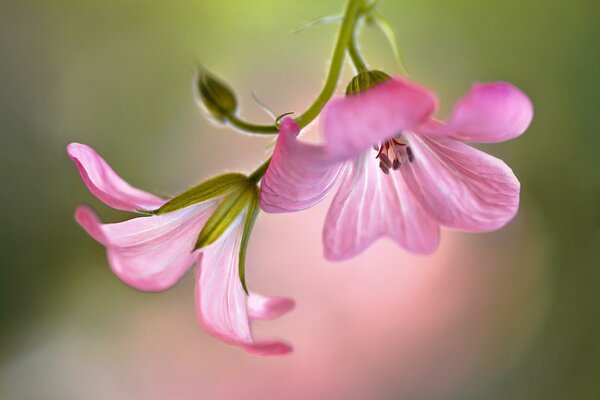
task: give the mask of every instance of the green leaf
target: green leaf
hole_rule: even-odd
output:
[[[236,173],[230,173],[221,175],[208,180],[198,185],[175,197],[158,209],[152,212],[152,214],[162,214],[172,212],[189,206],[201,202],[223,195],[236,189],[242,187],[248,183],[248,178],[242,174]],[[139,211],[145,212],[143,209]]]
[[[243,288],[247,295],[249,294],[246,284],[245,275],[245,262],[249,239],[257,217],[260,210],[258,187],[254,187],[253,195],[248,204],[248,210],[246,216],[244,228],[241,242],[239,258],[239,278]]]
[[[256,187],[248,183],[245,186],[227,195],[208,220],[199,235],[196,243],[195,250],[202,248],[211,244],[221,237],[243,212],[247,209],[248,205],[256,195]]]
[[[373,11],[368,15],[375,24],[382,32],[386,37],[392,49],[393,54],[401,69],[402,73],[408,76],[409,75],[403,59],[398,40],[396,31],[393,25],[388,18],[379,12]]]

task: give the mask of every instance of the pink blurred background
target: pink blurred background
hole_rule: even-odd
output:
[[[258,323],[255,335],[283,337],[295,346],[294,354],[278,358],[258,358],[208,336],[197,323],[193,297],[193,271],[171,290],[158,294],[139,293],[122,284],[109,270],[103,249],[78,227],[72,217],[77,204],[90,203],[107,222],[129,217],[105,208],[88,193],[64,150],[72,140],[92,145],[128,182],[157,193],[174,194],[222,171],[251,171],[265,158],[271,139],[243,136],[209,122],[193,101],[191,79],[198,61],[236,88],[246,120],[268,122],[251,98],[252,90],[278,113],[304,110],[319,92],[337,27],[325,24],[295,35],[290,31],[315,17],[339,12],[344,2],[256,0],[188,1],[158,4],[141,0],[27,1],[2,3],[0,18],[0,106],[3,220],[0,241],[0,399],[146,399],[498,399],[600,399],[600,367],[597,248],[600,243],[597,156],[600,100],[597,75],[600,53],[591,51],[598,33],[598,2],[585,0],[480,2],[473,0],[383,1],[380,8],[397,26],[411,77],[438,91],[441,101],[440,117],[476,81],[510,80],[530,95],[537,109],[533,126],[521,139],[483,148],[508,162],[522,182],[521,209],[516,219],[500,231],[483,235],[443,231],[441,249],[431,257],[416,257],[383,239],[352,261],[331,264],[322,257],[321,228],[331,197],[310,211],[289,215],[260,215],[250,244],[247,269],[249,287],[263,294],[294,297],[298,307],[280,320]],[[368,28],[361,40],[369,64],[394,74],[399,70],[383,37]]]

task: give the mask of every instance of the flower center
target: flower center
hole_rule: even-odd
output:
[[[389,174],[389,170],[399,170],[403,162],[408,162],[412,163],[414,160],[414,154],[405,137],[401,133],[396,136],[381,143],[378,147],[376,144],[373,148],[377,153],[376,159],[380,159],[379,167],[385,174]]]

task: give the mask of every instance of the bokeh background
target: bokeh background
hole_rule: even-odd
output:
[[[522,88],[533,100],[537,113],[530,129],[522,138],[484,148],[512,166],[523,185],[520,215],[502,231],[481,235],[444,231],[441,249],[431,257],[414,257],[384,239],[350,263],[325,262],[320,242],[321,226],[329,201],[301,214],[277,216],[261,214],[248,252],[249,285],[262,293],[295,297],[298,309],[280,320],[259,324],[256,335],[285,337],[295,345],[294,354],[281,358],[259,358],[219,342],[202,331],[194,316],[192,272],[171,290],[158,294],[139,293],[123,285],[109,271],[103,249],[83,232],[72,219],[76,205],[87,202],[98,210],[104,220],[119,221],[128,216],[108,209],[90,196],[65,153],[66,144],[74,140],[94,146],[130,183],[158,193],[173,194],[223,170],[251,171],[265,156],[271,138],[251,138],[214,125],[201,113],[192,96],[192,74],[200,63],[236,87],[246,119],[269,122],[249,96],[253,90],[279,113],[304,110],[321,88],[337,27],[325,24],[294,35],[290,31],[315,17],[340,12],[343,0],[242,0],[157,2],[136,0],[1,0],[0,5],[0,174],[2,193],[0,252],[0,399],[600,399],[600,103],[600,5],[597,0],[382,1],[381,10],[396,24],[411,76],[437,91],[441,99],[440,117],[476,81],[507,80]],[[369,64],[392,73],[399,72],[382,34],[366,27],[360,41]]]

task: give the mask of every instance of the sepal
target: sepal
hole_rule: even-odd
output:
[[[183,208],[221,196],[240,188],[244,187],[248,183],[248,179],[245,175],[237,173],[228,173],[210,179],[194,187],[175,197],[156,210],[150,211],[141,209],[137,211],[147,214],[151,214],[158,215],[173,212]]]
[[[219,239],[238,218],[243,218],[253,200],[258,196],[256,186],[247,180],[245,185],[235,190],[224,198],[221,203],[207,221],[199,235],[194,249],[197,250],[212,244]]]
[[[239,279],[246,294],[249,294],[246,284],[245,275],[245,262],[248,245],[251,233],[260,210],[259,193],[258,187],[254,186],[254,194],[248,203],[248,207],[244,225],[240,249],[239,260]]]
[[[409,76],[404,59],[401,52],[396,29],[388,18],[380,12],[373,10],[368,14],[366,19],[368,24],[374,24],[384,34],[390,45],[395,59],[404,75]]]
[[[378,70],[371,70],[367,71],[361,71],[351,80],[346,89],[346,96],[358,94],[367,90],[383,82],[390,80],[392,78],[387,74]]]

